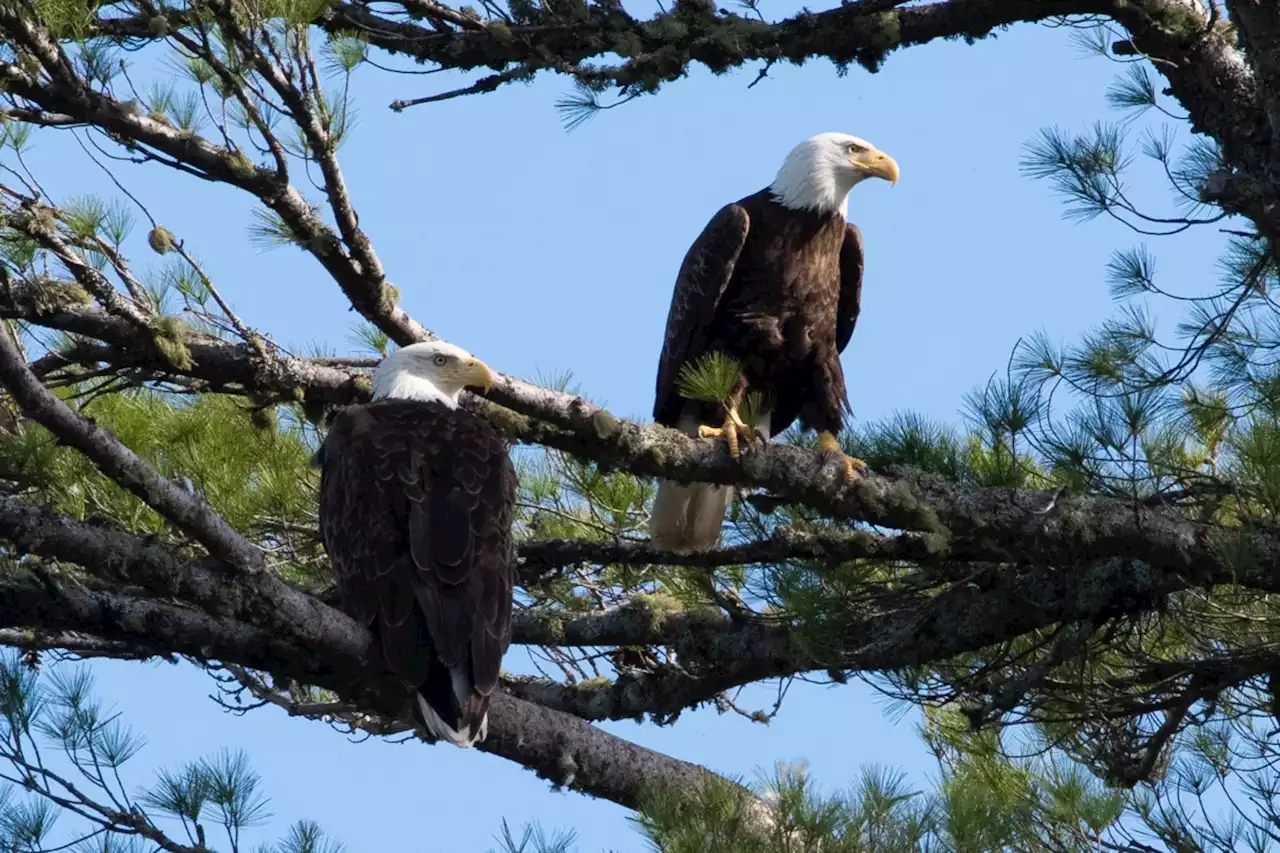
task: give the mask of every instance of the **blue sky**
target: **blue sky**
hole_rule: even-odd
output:
[[[1023,26],[973,46],[948,41],[894,55],[877,76],[855,68],[841,79],[827,61],[777,69],[750,91],[754,69],[716,79],[700,69],[661,92],[602,115],[568,134],[552,105],[570,86],[554,76],[485,96],[391,112],[385,104],[454,86],[441,75],[394,77],[367,67],[355,76],[359,120],[341,158],[362,221],[410,312],[430,328],[504,371],[528,377],[570,369],[585,391],[620,415],[649,418],[655,366],[673,279],[687,246],[719,206],[767,185],[790,146],[812,133],[836,129],[865,137],[898,159],[903,175],[896,188],[874,181],[855,189],[848,209],[865,234],[867,261],[861,320],[843,360],[855,417],[872,421],[906,409],[956,423],[964,394],[1004,367],[1017,338],[1040,329],[1067,341],[1114,311],[1102,275],[1111,252],[1141,239],[1112,222],[1071,225],[1049,187],[1018,174],[1022,147],[1046,126],[1082,131],[1109,114],[1103,92],[1122,68],[1098,59],[1083,59],[1065,30]],[[322,724],[290,719],[272,708],[233,718],[211,703],[212,681],[191,666],[95,663],[101,693],[150,739],[134,773],[199,757],[225,745],[247,749],[273,797],[274,831],[299,818],[314,818],[352,850],[487,851],[502,818],[578,829],[583,851],[644,849],[620,807],[550,790],[526,770],[488,755],[416,744],[350,743]],[[932,767],[916,735],[917,714],[896,712],[863,684],[841,687],[794,684],[781,713],[768,727],[708,711],[689,713],[668,729],[619,722],[606,729],[724,773],[748,776],[776,761],[804,759],[824,786],[843,787],[868,763],[899,767],[924,786]],[[123,167],[117,173],[168,228],[188,241],[245,321],[293,344],[322,341],[341,352],[356,351],[348,335],[355,316],[315,261],[292,247],[261,253],[245,239],[250,207],[241,193],[152,167]],[[29,162],[54,197],[114,190],[71,141],[45,132]],[[1220,236],[1207,231],[1152,243],[1165,284],[1178,291],[1203,290]],[[1134,195],[1164,210],[1170,193],[1154,170],[1141,169],[1133,182]],[[765,9],[785,16],[794,3]],[[770,702],[772,685],[752,695]],[[155,258],[139,249],[139,266]]]

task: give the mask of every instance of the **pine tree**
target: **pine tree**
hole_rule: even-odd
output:
[[[550,71],[573,86],[557,106],[568,128],[659,90],[697,64],[718,72],[823,57],[876,70],[891,52],[943,38],[979,39],[1016,22],[1068,23],[1082,47],[1125,65],[1108,95],[1121,121],[1045,133],[1026,148],[1025,173],[1062,194],[1073,219],[1115,218],[1151,241],[1205,226],[1230,232],[1218,280],[1189,295],[1165,289],[1151,245],[1121,248],[1105,271],[1119,305],[1115,318],[1069,345],[1029,332],[1004,375],[970,396],[964,421],[942,426],[908,414],[849,433],[846,447],[874,472],[848,487],[809,437],[791,433],[733,459],[723,445],[617,417],[560,378],[532,383],[508,376],[467,404],[511,438],[520,473],[517,645],[535,651],[558,675],[505,677],[482,748],[533,770],[553,785],[610,799],[635,811],[636,829],[659,851],[1264,851],[1280,842],[1274,747],[1280,661],[1270,596],[1280,590],[1280,325],[1274,300],[1280,231],[1280,25],[1272,4],[1249,0],[862,0],[771,22],[755,1],[736,11],[681,1],[642,20],[614,0],[481,2],[481,8],[406,0],[371,5],[355,0],[3,0],[0,4],[0,520],[0,751],[0,840],[9,851],[239,850],[241,831],[268,818],[262,782],[239,752],[213,752],[144,782],[126,768],[142,741],[95,700],[88,675],[66,657],[184,658],[210,671],[230,708],[263,702],[350,732],[402,737],[410,729],[404,695],[364,664],[365,631],[337,610],[333,576],[317,537],[311,455],[335,408],[367,400],[375,358],[432,334],[407,312],[359,218],[337,154],[353,127],[352,75],[385,73],[388,57],[410,58],[434,70],[481,71],[466,87],[393,101],[394,110],[485,93]],[[623,744],[590,722],[633,718],[661,726],[704,702],[737,711],[728,694],[741,685],[805,674],[839,683],[872,673],[884,690],[927,711],[923,735],[938,761],[937,787],[912,791],[892,769],[865,769],[845,793],[826,793],[798,766],[759,781],[723,779],[678,758]],[[219,184],[255,200],[254,246],[295,246],[331,278],[360,318],[351,335],[370,357],[342,359],[318,344],[303,355],[241,319],[199,257],[217,249],[163,225],[116,176],[121,157],[190,185]],[[656,479],[684,477],[738,487],[722,548],[695,556],[656,552],[643,537]],[[119,189],[118,196],[49,198],[26,163],[37,130],[73,134]],[[739,368],[718,358],[684,366],[682,394],[723,402]],[[572,829],[500,826],[496,843],[507,853],[574,850]],[[1124,176],[1140,158],[1167,175],[1174,203],[1164,210],[1133,198]],[[316,823],[281,829],[275,851],[340,851]],[[1156,303],[1181,312],[1171,335],[1151,318]],[[1142,111],[1161,117],[1144,136],[1129,119]],[[744,417],[765,403],[753,388]]]

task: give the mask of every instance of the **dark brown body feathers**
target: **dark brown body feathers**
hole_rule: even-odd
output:
[[[511,535],[511,518],[517,480],[504,443],[492,424],[469,412],[434,402],[387,400],[345,409],[335,418],[319,455],[322,473],[319,502],[320,531],[337,575],[344,611],[376,633],[387,668],[420,694],[443,721],[457,731],[481,732],[491,694],[497,686],[502,657],[510,643],[514,554]],[[453,689],[456,677],[462,677],[466,699],[459,708]]]
[[[863,259],[861,232],[838,212],[824,213],[786,209],[765,189],[722,208],[691,246],[681,266],[672,297],[657,377],[654,419],[675,428],[688,401],[680,397],[676,382],[681,366],[717,350],[740,361],[748,387],[765,393],[772,405],[770,435],[778,435],[798,418],[804,428],[839,432],[849,405],[839,355],[849,343],[860,308]],[[723,414],[713,405],[696,412],[700,423],[718,424]]]

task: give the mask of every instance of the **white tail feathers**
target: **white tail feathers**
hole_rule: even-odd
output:
[[[483,715],[479,725],[474,733],[469,722],[457,729],[445,722],[440,716],[428,703],[422,693],[417,693],[417,699],[426,727],[433,737],[450,743],[461,748],[470,748],[487,737],[487,710]],[[459,668],[450,670],[451,682],[457,706],[464,711],[464,718],[470,705],[471,682],[466,673]]]
[[[733,487],[700,483],[685,485],[670,481],[660,481],[651,514],[649,527],[652,546],[657,549],[679,553],[708,550],[716,547],[727,508],[733,493]]]
[[[717,546],[723,521],[734,492],[733,487],[729,486],[701,483],[684,484],[664,480],[659,482],[651,513],[649,526],[651,543],[654,548],[679,553],[710,550]],[[696,436],[698,431],[697,419],[691,414],[682,413],[678,423],[678,429],[688,435]],[[769,435],[769,412],[761,412],[761,423],[756,426],[768,440]]]
[[[426,727],[432,736],[461,748],[470,748],[482,738],[471,736],[470,725],[465,726],[459,731],[445,723],[426,701],[422,695],[418,694],[417,699]],[[487,714],[485,722],[487,725]]]

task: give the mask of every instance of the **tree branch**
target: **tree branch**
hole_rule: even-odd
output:
[[[108,96],[55,80],[45,84],[16,65],[0,62],[0,80],[7,92],[19,96],[47,111],[101,128],[110,135],[137,142],[159,152],[204,179],[238,187],[254,195],[285,222],[300,242],[324,267],[360,312],[381,327],[393,330],[392,337],[401,343],[428,339],[432,334],[395,305],[378,270],[367,269],[341,248],[337,235],[317,217],[300,192],[275,172],[255,165],[241,153],[212,143],[196,134],[188,133],[129,110]],[[29,31],[28,24],[14,12],[0,11],[0,30],[9,34]]]
[[[216,557],[244,572],[255,574],[266,571],[262,555],[195,495],[166,480],[124,445],[88,418],[70,409],[39,382],[27,367],[24,357],[7,327],[0,330],[0,380],[28,417],[44,426],[63,443],[73,447],[90,459],[104,474],[133,493],[183,531],[189,533]]]
[[[774,443],[734,461],[719,442],[697,441],[671,429],[621,420],[584,399],[538,387],[504,375],[489,395],[505,404],[501,407],[474,397],[468,402],[518,440],[544,444],[640,475],[762,488],[782,500],[812,507],[833,516],[927,534],[888,544],[851,531],[840,545],[816,542],[743,546],[747,549],[680,558],[662,557],[669,564],[710,565],[793,557],[839,556],[1001,562],[1027,561],[1050,565],[1131,555],[1165,571],[1191,572],[1221,564],[1209,546],[1216,529],[1188,521],[1175,512],[1123,500],[1004,489],[966,488],[908,470],[866,477],[845,488],[838,465],[828,464],[820,453]],[[279,359],[267,373],[254,368],[247,348],[209,341],[192,343],[194,375],[210,382],[234,382],[260,393],[302,390],[308,399],[356,402],[367,398],[367,384],[358,370],[305,359]],[[603,561],[658,562],[658,556],[641,546],[573,546],[525,544],[528,560],[548,566],[590,555]],[[94,305],[62,307],[56,314],[61,327],[127,344],[132,330]],[[1251,583],[1271,585],[1280,562],[1280,540],[1268,530],[1241,531],[1261,556]],[[0,310],[35,316],[35,297],[22,297],[23,288],[11,288],[12,297],[0,303]],[[110,350],[92,350],[92,358],[111,358]],[[511,413],[517,408],[534,417]]]
[[[527,541],[519,544],[518,552],[522,562],[521,576],[524,583],[536,583],[539,576],[551,574],[569,566],[581,564],[605,565],[610,564],[684,566],[708,568],[736,565],[771,564],[793,559],[830,565],[857,559],[893,560],[920,563],[935,560],[938,554],[927,535],[913,534],[882,536],[863,530],[835,530],[809,534],[780,528],[767,539],[702,552],[676,553],[659,550],[646,543],[567,539]]]
[[[137,657],[157,648],[203,661],[229,662],[331,690],[362,708],[397,718],[407,718],[407,696],[403,688],[368,670],[365,648],[372,638],[342,614],[335,613],[305,646],[294,631],[267,630],[232,619],[218,618],[185,607],[78,586],[60,570],[29,561],[22,567],[12,563],[0,573],[0,625],[9,630],[6,640],[18,630],[92,635],[98,651],[121,645],[125,657]],[[710,776],[705,769],[634,745],[567,715],[499,693],[490,706],[489,736],[478,748],[521,764],[557,784],[634,808],[649,784],[695,785]]]

